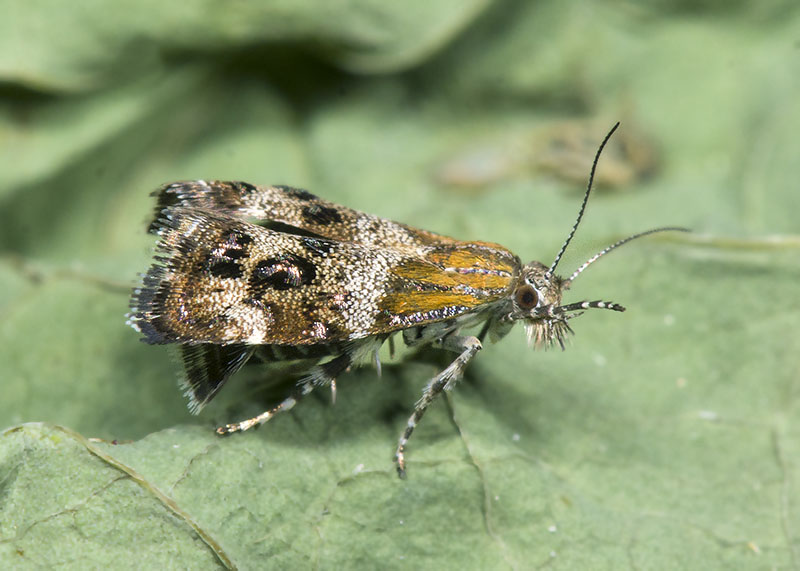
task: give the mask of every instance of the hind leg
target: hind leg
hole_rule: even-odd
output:
[[[352,364],[352,359],[350,353],[345,353],[321,365],[314,367],[308,375],[302,379],[291,393],[278,405],[256,416],[237,423],[227,424],[216,429],[217,435],[226,436],[238,432],[242,432],[261,425],[273,418],[276,414],[290,410],[295,406],[300,399],[310,393],[316,386],[330,384],[335,387],[335,378]]]

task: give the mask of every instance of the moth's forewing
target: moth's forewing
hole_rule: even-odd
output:
[[[151,226],[151,230],[157,229],[162,209],[175,207],[196,208],[248,221],[284,232],[420,254],[430,244],[457,243],[454,239],[419,229],[342,206],[322,199],[305,190],[284,186],[259,186],[237,181],[185,181],[165,185],[154,193],[157,197],[156,219]]]
[[[157,257],[132,299],[132,322],[150,343],[277,345],[313,345],[353,340],[444,320],[489,307],[508,296],[520,262],[517,257],[496,244],[459,242],[450,239],[430,243],[417,254],[391,245],[380,248],[354,243],[278,232],[226,215],[197,208],[167,207],[155,228],[161,236]]]

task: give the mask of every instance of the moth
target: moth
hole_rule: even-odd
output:
[[[432,346],[455,354],[451,363],[427,383],[399,439],[394,456],[399,477],[406,476],[406,444],[431,403],[444,391],[453,388],[488,336],[493,342],[505,336],[516,322],[523,322],[531,346],[559,345],[563,350],[565,337],[572,332],[569,322],[587,309],[626,310],[617,303],[598,300],[562,304],[562,295],[586,268],[607,253],[638,237],[678,228],[656,228],[627,237],[596,253],[565,279],[554,273],[585,212],[600,154],[618,124],[608,134],[597,151],[577,219],[551,265],[535,261],[525,264],[511,251],[495,243],[459,240],[333,204],[301,189],[284,186],[257,186],[243,182],[203,181],[174,182],[157,189],[157,215],[149,230],[159,236],[154,262],[132,294],[129,323],[149,344],[176,344],[184,367],[181,383],[193,412],[198,413],[248,360],[254,357],[266,362],[302,360],[309,365],[286,399],[255,417],[217,428],[217,434],[228,435],[261,425],[279,413],[288,410],[316,387],[329,386],[335,392],[337,378],[349,368],[372,358],[379,368],[378,349],[397,333],[408,347]]]

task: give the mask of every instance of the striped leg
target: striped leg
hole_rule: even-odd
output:
[[[226,436],[237,432],[241,432],[261,425],[265,423],[278,413],[287,411],[294,407],[301,398],[311,392],[315,386],[311,383],[306,382],[300,385],[285,399],[275,407],[252,418],[236,423],[220,426],[216,429],[216,433],[221,436]]]
[[[254,417],[240,422],[218,427],[215,432],[219,435],[224,436],[250,429],[264,424],[277,414],[292,409],[300,399],[308,394],[317,386],[335,383],[335,378],[352,364],[352,359],[349,353],[345,353],[321,365],[314,367],[309,374],[301,380],[289,396],[276,406]]]
[[[481,342],[475,336],[461,336],[451,335],[442,341],[441,348],[461,353],[458,357],[445,369],[430,381],[423,392],[423,396],[416,404],[415,410],[409,419],[406,427],[398,442],[395,458],[399,478],[404,478],[406,473],[405,464],[405,449],[408,441],[415,427],[420,421],[431,402],[444,390],[450,390],[462,375],[466,366],[471,359],[482,347]]]

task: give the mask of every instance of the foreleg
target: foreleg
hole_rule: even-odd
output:
[[[450,390],[461,377],[467,364],[482,347],[481,343],[476,336],[465,336],[451,335],[444,338],[440,343],[441,348],[460,353],[451,364],[429,382],[423,392],[423,396],[416,404],[415,410],[409,419],[406,427],[398,442],[395,458],[398,474],[401,478],[405,478],[405,450],[408,440],[430,404],[444,390]]]

